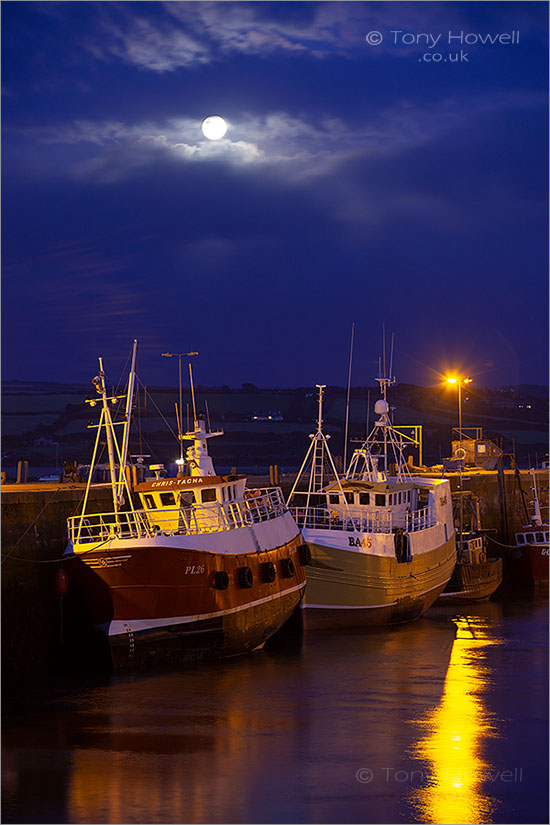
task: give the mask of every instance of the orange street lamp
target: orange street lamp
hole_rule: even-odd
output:
[[[458,389],[458,404],[459,426],[459,436],[460,448],[462,451],[462,413],[461,392],[463,384],[467,384],[472,382],[472,379],[459,376],[450,376],[446,378],[446,382],[453,385],[457,385]]]
[[[459,446],[461,458],[460,461],[463,461],[465,454],[462,447],[462,416],[461,395],[462,385],[465,384],[471,383],[472,379],[459,376],[450,376],[446,378],[446,382],[453,385],[457,385],[458,389],[458,405],[459,427]],[[463,521],[463,506],[462,473],[462,463],[459,464],[460,479],[460,535],[460,541],[462,547]]]

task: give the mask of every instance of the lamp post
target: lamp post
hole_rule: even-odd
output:
[[[471,383],[472,379],[459,376],[451,376],[446,379],[448,384],[457,385],[458,391],[458,401],[459,445],[460,454],[459,475],[459,523],[460,541],[462,546],[463,524],[463,495],[462,472],[462,462],[466,456],[462,446],[462,385]]]
[[[174,353],[167,352],[160,354],[164,357],[170,358],[177,357],[179,362],[179,412],[177,416],[178,422],[178,437],[180,444],[180,458],[178,462],[179,472],[183,473],[184,458],[183,455],[183,443],[182,420],[182,365],[181,361],[182,357],[189,357],[198,355],[198,352]]]

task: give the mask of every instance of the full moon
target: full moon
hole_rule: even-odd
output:
[[[204,136],[210,140],[218,140],[224,137],[228,127],[226,122],[221,116],[209,116],[202,122],[201,129]]]

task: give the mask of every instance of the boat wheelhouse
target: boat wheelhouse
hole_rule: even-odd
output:
[[[101,359],[99,375],[94,381],[103,406],[82,512],[68,521],[67,572],[86,607],[93,626],[108,638],[111,656],[116,666],[140,666],[155,662],[186,662],[241,653],[257,648],[275,633],[299,606],[304,591],[307,551],[279,488],[247,489],[245,475],[217,475],[207,449],[207,439],[224,433],[206,431],[205,421],[194,411],[194,429],[181,437],[191,443],[185,455],[190,475],[179,473],[176,478],[161,478],[162,465],[154,465],[155,476],[130,489],[127,460],[136,352],[135,343],[120,446],[116,437]],[[90,514],[86,507],[100,437],[104,430],[110,459],[113,511]]]
[[[311,561],[307,568],[307,592],[303,607],[306,627],[364,626],[413,620],[422,614],[437,598],[449,580],[456,561],[455,537],[449,481],[445,479],[412,478],[403,457],[404,444],[391,424],[386,394],[389,379],[379,378],[383,397],[374,406],[379,417],[366,441],[354,452],[347,472],[342,476],[337,472],[322,425],[323,385],[319,385],[318,425],[288,501],[289,505],[311,553]]]

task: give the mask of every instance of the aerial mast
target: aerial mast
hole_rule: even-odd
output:
[[[179,374],[179,410],[176,404],[176,418],[178,430],[178,438],[180,446],[180,457],[179,462],[180,472],[183,472],[184,458],[184,449],[183,445],[184,437],[183,428],[182,377],[182,363],[181,359],[184,357],[190,357],[198,355],[198,352],[175,353],[165,352],[160,355],[168,358],[177,357],[179,362],[178,372]],[[195,412],[193,383],[191,379],[191,388],[193,399],[193,406]],[[189,364],[189,369],[191,373],[191,364]]]

